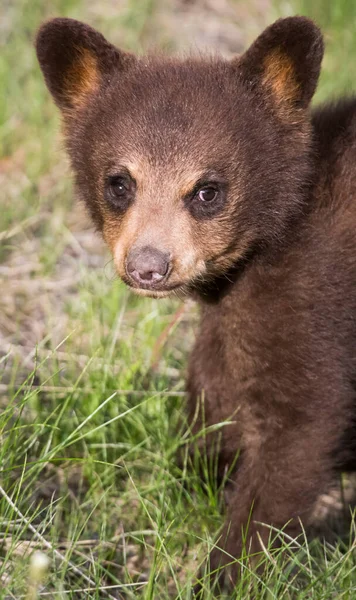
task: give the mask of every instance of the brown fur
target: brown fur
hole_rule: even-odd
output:
[[[242,451],[230,485],[228,514],[220,545],[237,558],[242,550],[242,532],[251,518],[246,542],[257,552],[267,542],[269,531],[263,524],[284,528],[292,536],[300,533],[300,519],[306,528],[311,525],[318,497],[332,489],[341,469],[355,469],[356,371],[356,185],[353,171],[356,159],[356,101],[352,100],[318,109],[311,114],[309,104],[317,84],[323,50],[321,33],[309,19],[297,17],[281,20],[270,26],[242,56],[230,62],[218,59],[133,58],[110,46],[98,32],[68,19],[53,20],[41,28],[37,43],[38,57],[51,93],[68,120],[67,145],[74,169],[78,191],[113,252],[119,275],[138,293],[159,297],[174,292],[194,295],[201,304],[201,323],[190,361],[188,384],[190,411],[194,414],[197,400],[204,394],[205,425],[231,421],[223,429],[220,464],[222,470],[233,461],[238,450]],[[65,102],[65,75],[71,67],[71,48],[80,44],[93,54],[99,69],[100,89],[89,85],[87,104],[78,111],[74,103]],[[148,247],[169,256],[169,269],[162,279],[137,284],[127,271],[127,255]],[[214,568],[230,559],[216,549],[210,558]],[[58,38],[65,39],[68,54],[64,58],[56,53]],[[217,189],[212,203],[201,200],[200,191]]]
[[[99,88],[99,72],[96,58],[85,48],[81,48],[78,53],[78,58],[68,70],[64,83],[64,88],[68,90],[67,92],[69,101],[77,108],[84,104],[90,95],[94,93]]]
[[[263,82],[266,86],[271,88],[273,94],[280,104],[293,102],[298,94],[298,84],[295,78],[295,74],[292,62],[284,53],[277,49],[269,54],[267,56],[264,62],[264,73]]]

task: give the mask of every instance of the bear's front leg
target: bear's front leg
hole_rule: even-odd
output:
[[[301,533],[301,523],[307,528],[319,494],[329,491],[335,481],[335,473],[330,452],[330,440],[326,434],[327,427],[321,421],[306,425],[302,430],[300,426],[282,431],[272,431],[263,444],[258,447],[252,445],[244,450],[240,465],[234,476],[225,525],[215,548],[210,555],[210,571],[213,578],[217,577],[221,584],[234,584],[239,577],[242,563],[235,560],[248,555],[252,566],[256,568],[262,557],[263,547],[268,547],[271,542],[277,546],[280,542],[275,529],[282,530],[292,539]]]

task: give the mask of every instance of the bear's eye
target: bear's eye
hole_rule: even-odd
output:
[[[211,202],[215,200],[217,198],[218,194],[218,190],[212,186],[208,186],[208,187],[201,188],[198,193],[198,198],[203,202]]]
[[[126,209],[134,197],[135,183],[131,177],[127,174],[120,174],[116,175],[108,176],[106,187],[105,196],[108,203],[113,208],[121,210],[126,210]]]
[[[228,183],[225,179],[214,172],[209,172],[199,180],[193,190],[184,197],[184,202],[186,207],[194,218],[198,220],[204,220],[213,218],[221,212],[226,204],[227,200]]]
[[[126,195],[127,192],[129,192],[130,188],[129,182],[124,177],[120,176],[115,176],[111,178],[110,179],[110,187],[113,194],[118,197],[122,197]]]

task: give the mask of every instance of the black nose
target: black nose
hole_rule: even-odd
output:
[[[152,285],[161,281],[168,272],[169,264],[169,255],[149,246],[146,247],[133,249],[129,252],[126,263],[126,270],[130,278],[132,278],[136,283],[148,285]]]

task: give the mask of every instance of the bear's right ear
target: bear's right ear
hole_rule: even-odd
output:
[[[37,35],[36,44],[37,57],[45,79],[47,86],[59,108],[67,114],[85,105],[89,98],[104,85],[110,81],[111,76],[114,71],[125,69],[136,60],[133,55],[119,50],[111,44],[98,32],[86,24],[67,18],[55,18],[41,26]]]
[[[322,35],[318,27],[309,19],[305,17],[297,16],[278,20],[262,32],[256,40],[242,56],[233,60],[233,64],[238,70],[240,75],[250,87],[262,90],[271,96],[278,107],[283,111],[297,108],[306,109],[311,101],[317,85],[324,48]]]

